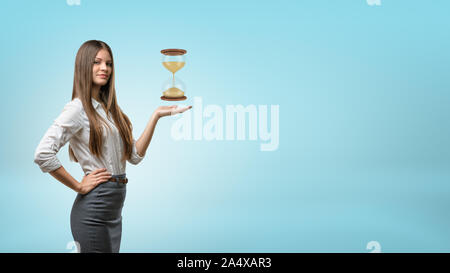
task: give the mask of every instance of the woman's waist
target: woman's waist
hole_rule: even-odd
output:
[[[103,183],[100,183],[99,186],[110,188],[110,187],[117,188],[124,188],[128,182],[128,177],[127,179],[126,174],[120,174],[116,175],[112,175],[110,179],[109,177],[109,180]]]
[[[115,177],[122,177],[126,176],[126,165],[124,164],[119,164],[112,162],[108,162],[96,161],[94,162],[90,161],[88,162],[79,162],[80,166],[82,169],[85,175],[87,175],[97,170],[102,169],[106,169],[105,173],[107,173]]]
[[[93,173],[95,170],[102,169],[106,169],[106,171],[104,171],[97,174],[110,174],[111,176],[111,178],[126,178],[126,173],[118,173],[111,170],[107,168],[97,168],[93,170],[86,170],[84,171],[84,175],[86,176]]]
[[[117,175],[112,175],[107,182],[112,182],[123,184],[127,184],[128,182],[128,177],[127,179],[126,174],[121,174]]]
[[[113,174],[112,173],[111,178],[123,179],[126,178],[126,174],[124,173],[122,174]]]
[[[115,174],[107,169],[107,170],[103,172],[106,173],[111,174],[111,177],[104,183],[112,183],[127,184],[128,182],[128,178],[126,177],[126,173]],[[85,171],[85,176],[86,176],[92,173],[92,171],[87,171],[86,173]],[[97,174],[101,174],[103,173],[99,173]],[[96,168],[99,169],[101,168]]]

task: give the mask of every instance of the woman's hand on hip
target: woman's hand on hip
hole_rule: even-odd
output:
[[[80,184],[79,183],[79,188],[78,192],[81,194],[86,194],[90,192],[93,189],[100,184],[106,182],[112,177],[111,173],[107,172],[106,168],[102,168],[104,169],[98,169],[83,177],[83,178]]]
[[[158,118],[171,115],[175,115],[187,111],[187,110],[192,108],[192,106],[182,107],[178,108],[178,106],[177,105],[173,105],[171,106],[160,106],[156,109],[154,113]]]

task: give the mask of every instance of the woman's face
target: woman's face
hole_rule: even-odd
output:
[[[93,68],[93,84],[96,85],[102,86],[106,84],[107,83],[112,72],[112,62],[111,57],[108,51],[104,49],[101,49],[97,54],[94,61]]]

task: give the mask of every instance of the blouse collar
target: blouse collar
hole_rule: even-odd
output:
[[[92,104],[96,110],[100,105],[100,103],[96,100],[93,98],[92,99]]]

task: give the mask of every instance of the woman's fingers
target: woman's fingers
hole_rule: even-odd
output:
[[[109,179],[112,177],[103,176],[102,177],[98,177],[96,180],[96,184],[99,185],[97,184],[103,183],[109,181]]]
[[[185,112],[187,110],[192,108],[192,106],[182,107],[178,107],[178,105],[172,105],[170,106],[161,106],[157,109],[159,109],[158,113],[160,117],[171,115],[174,115]]]
[[[104,179],[100,180],[96,183],[99,184],[103,183],[108,182],[109,179]]]
[[[176,109],[175,108],[172,112],[172,116],[174,114],[182,113],[186,111],[187,110],[192,108],[192,106],[187,106],[189,107],[184,107]]]
[[[112,177],[113,176],[109,174],[106,174],[101,176],[97,177],[100,179],[108,179]]]
[[[95,174],[94,177],[94,185],[97,185],[101,183],[106,182],[112,177],[111,173],[110,173],[104,168],[105,169],[100,169],[100,171]],[[102,170],[104,171],[101,171]]]
[[[174,109],[171,111],[171,115],[175,115],[176,114],[185,112],[187,110],[192,108],[192,106],[188,106],[186,107],[178,108]]]

